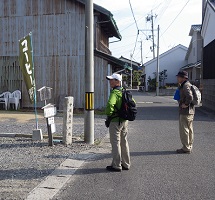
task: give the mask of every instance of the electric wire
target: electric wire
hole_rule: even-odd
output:
[[[130,8],[135,22],[137,30],[139,30],[136,19],[134,15],[133,9],[131,4],[130,0],[129,0]]]
[[[120,34],[122,32],[134,24],[136,23],[134,21],[133,23],[129,25],[120,31]],[[137,22],[144,18],[145,16],[141,17],[140,19],[136,20]]]
[[[157,22],[160,21],[160,20],[165,12],[168,8],[170,5],[172,0],[166,0],[164,5],[157,15],[159,16],[159,20],[158,18]]]
[[[162,37],[171,26],[175,21],[184,9],[186,7],[190,0],[188,0],[186,3],[177,15],[170,24],[161,35],[160,37]]]
[[[110,48],[113,50],[119,49],[125,47],[127,47],[133,44],[133,42],[122,46],[114,47],[116,48]]]
[[[136,47],[138,39],[139,34],[139,30],[136,36],[136,39],[135,44],[132,55],[134,55],[134,54]]]
[[[129,3],[132,14],[136,25],[137,31],[136,39],[133,51],[132,56],[133,56],[135,51],[138,39],[139,34],[139,30],[136,19],[134,15],[133,9],[131,4],[130,0],[129,1]]]

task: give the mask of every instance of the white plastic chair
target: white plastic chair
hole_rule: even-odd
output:
[[[15,104],[15,109],[17,110],[19,108],[20,104],[21,95],[21,91],[17,90],[15,91],[11,94],[10,95],[8,105],[9,103],[9,108],[10,106],[10,104]]]
[[[5,104],[5,110],[7,110],[8,106],[9,98],[11,94],[10,92],[5,92],[1,94],[0,97],[0,103]]]

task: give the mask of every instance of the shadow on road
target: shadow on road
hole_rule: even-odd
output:
[[[176,107],[164,106],[149,106],[145,107],[138,107],[137,120],[171,120],[178,120],[178,109]]]
[[[156,156],[169,155],[176,154],[176,151],[152,151],[150,152],[131,152],[131,156],[150,156],[155,155]]]
[[[6,179],[13,181],[13,179],[20,180],[25,180],[36,179],[45,177],[51,173],[51,172],[55,170],[53,169],[39,170],[35,168],[23,168],[19,169],[12,169],[6,170],[8,169],[2,170],[0,170],[0,181],[3,180],[8,180]]]
[[[158,156],[173,155],[177,153],[174,151],[152,151],[150,152],[131,152],[131,157],[134,156]],[[74,173],[77,175],[93,174],[106,173],[111,173],[105,169],[105,165],[103,168],[87,168],[79,169]],[[106,159],[111,159],[111,154],[105,154],[102,156],[98,156],[92,160],[91,161],[101,160]]]
[[[143,121],[150,120],[159,120],[166,121],[164,120],[171,121],[178,121],[179,119],[178,107],[173,106],[155,105],[151,106],[147,105],[149,106],[139,107],[138,106],[138,110],[136,120],[145,120]],[[194,119],[194,121],[214,121],[215,119],[215,115],[211,114],[210,115],[199,108],[196,108],[196,113]]]
[[[101,168],[90,168],[78,169],[75,173],[76,175],[80,175],[93,174],[105,173],[109,173],[111,172],[107,171],[105,167]]]

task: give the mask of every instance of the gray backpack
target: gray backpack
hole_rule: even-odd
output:
[[[201,101],[201,93],[199,89],[194,85],[193,86],[192,84],[191,89],[193,95],[193,99],[192,104],[195,105],[200,105]]]

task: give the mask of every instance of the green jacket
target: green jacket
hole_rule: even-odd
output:
[[[117,115],[116,112],[117,111],[115,107],[115,106],[119,109],[120,109],[122,102],[122,92],[120,90],[122,90],[122,87],[119,91],[118,89],[113,89],[110,94],[107,104],[105,111],[105,112],[108,117],[112,116],[116,116]],[[115,122],[119,122],[119,121],[121,122],[126,120],[118,117],[116,117],[111,120],[111,121]]]

